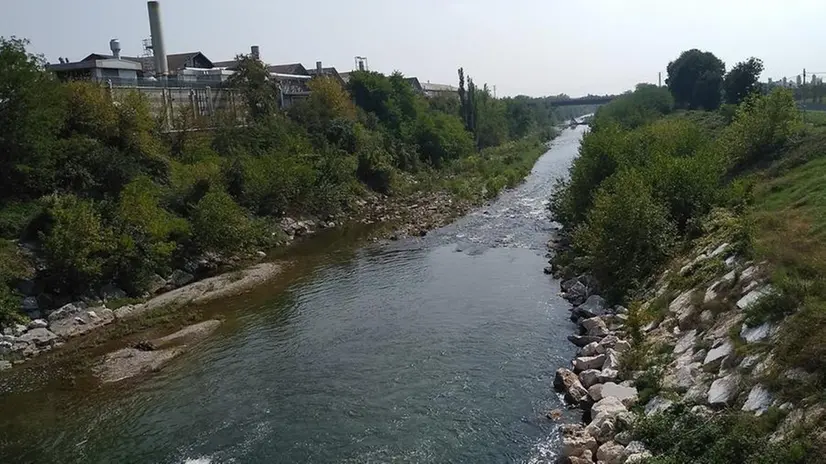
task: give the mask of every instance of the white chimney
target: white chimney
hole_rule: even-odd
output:
[[[157,75],[169,75],[167,57],[164,42],[161,17],[160,6],[158,1],[148,1],[148,9],[150,24],[150,28],[152,43],[152,47],[155,63],[155,70]]]
[[[116,59],[120,59],[121,50],[121,46],[119,40],[117,39],[111,39],[110,42],[110,49],[114,58]]]

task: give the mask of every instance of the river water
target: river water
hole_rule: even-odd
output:
[[[564,174],[577,151],[584,127],[564,130],[521,186],[503,194],[496,201],[423,238],[356,248],[329,246],[307,252],[302,266],[294,267],[276,283],[250,294],[221,303],[222,328],[212,337],[158,373],[128,385],[100,386],[49,380],[60,368],[45,362],[33,375],[41,381],[0,379],[0,462],[72,463],[550,463],[556,446],[553,423],[544,417],[549,410],[564,407],[551,386],[555,369],[569,361],[574,349],[565,339],[572,330],[564,300],[557,296],[558,283],[543,274],[545,246],[552,225],[545,208],[554,181]]]

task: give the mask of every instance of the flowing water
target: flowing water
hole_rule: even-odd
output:
[[[52,380],[61,375],[57,366],[29,370],[36,380],[0,379],[0,462],[73,463],[461,463],[550,462],[555,448],[554,425],[544,415],[563,404],[551,388],[554,370],[569,360],[574,350],[565,337],[572,331],[565,302],[557,296],[558,284],[541,272],[546,263],[544,245],[552,225],[545,208],[554,181],[564,174],[577,151],[583,128],[564,130],[521,186],[505,193],[492,203],[425,237],[359,248],[329,246],[309,252],[277,282],[254,293],[220,303],[220,314],[227,320],[215,335],[158,373],[127,385],[99,386]]]

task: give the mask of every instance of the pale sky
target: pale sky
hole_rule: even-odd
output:
[[[367,56],[370,69],[387,73],[397,70],[425,81],[457,85],[457,68],[462,65],[475,82],[496,85],[499,95],[524,94],[538,96],[566,93],[573,96],[623,92],[639,82],[656,82],[658,73],[682,51],[693,47],[714,52],[728,67],[751,56],[762,58],[766,67],[764,78],[794,77],[803,70],[826,73],[826,0],[685,0],[678,2],[667,0],[406,0],[161,0],[167,53],[200,51],[214,61],[226,60],[256,44],[260,46],[263,60],[271,64],[300,62],[309,67],[319,60],[342,71],[352,70],[354,55]],[[60,55],[77,61],[91,52],[108,53],[110,38],[120,38],[124,55],[138,55],[142,39],[150,36],[145,0],[0,0],[0,35],[30,38],[31,50],[56,63]]]

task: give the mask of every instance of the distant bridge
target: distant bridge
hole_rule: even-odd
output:
[[[560,107],[565,106],[574,106],[597,105],[602,105],[608,103],[617,97],[613,95],[611,96],[590,96],[560,100],[555,100],[551,102],[552,106]]]

